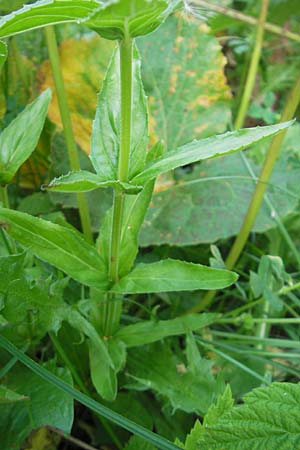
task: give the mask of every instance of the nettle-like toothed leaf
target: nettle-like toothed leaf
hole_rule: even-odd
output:
[[[6,37],[20,33],[49,25],[72,22],[83,23],[98,32],[99,34],[108,39],[123,39],[126,35],[132,37],[148,34],[158,27],[173,10],[179,2],[178,0],[107,0],[103,1],[97,0],[40,0],[31,5],[26,5],[21,9],[8,15],[3,17],[0,22],[0,37]]]
[[[219,156],[247,148],[251,145],[256,143],[263,139],[276,134],[286,129],[294,123],[294,121],[290,121],[275,125],[251,128],[230,132],[204,139],[193,141],[177,149],[168,152],[160,158],[146,166],[143,171],[134,177],[131,181],[136,184],[143,184],[161,174],[185,165]]]
[[[56,192],[71,193],[86,192],[101,188],[113,188],[117,190],[122,191],[128,194],[137,194],[144,188],[141,186],[136,186],[129,183],[118,181],[120,180],[103,180],[103,177],[88,171],[81,170],[77,172],[71,172],[58,178],[53,179],[48,185],[44,185],[42,189]]]
[[[19,168],[29,157],[35,149],[42,131],[47,114],[48,108],[51,98],[51,91],[48,89],[22,111],[8,126],[0,135],[0,183],[10,183]]]
[[[217,406],[210,409],[204,421],[202,434],[195,447],[188,448],[188,450],[198,450],[198,448],[206,450],[250,450],[263,448],[267,450],[279,449],[284,450],[298,449],[300,445],[300,384],[282,383],[274,383],[268,387],[254,389],[244,397],[244,404],[233,407],[229,397],[224,394],[223,399]]]
[[[81,233],[76,231],[27,214],[11,210],[4,208],[0,208],[0,223],[14,239],[24,246],[39,258],[61,270],[76,280],[88,286],[96,287],[100,290],[107,290],[107,274],[105,265],[96,248],[85,241]]]
[[[97,173],[107,180],[118,180],[118,160],[120,149],[120,137],[121,107],[120,100],[121,96],[120,85],[120,58],[119,49],[116,49],[111,60],[99,97],[96,115],[93,125],[93,129],[91,143],[91,153],[90,158]],[[133,53],[133,78],[132,85],[133,96],[132,113],[132,131],[130,157],[129,172],[129,177],[131,178],[142,170],[145,164],[148,139],[148,127],[146,97],[145,96],[141,76],[141,63],[138,52],[135,46]]]
[[[0,41],[0,73],[1,71],[3,66],[6,60],[7,56],[7,46],[4,42]]]
[[[111,291],[116,293],[131,294],[137,293],[182,291],[222,289],[231,285],[237,280],[238,276],[233,272],[227,270],[215,269],[198,264],[190,263],[178,260],[167,259],[151,264],[137,264],[129,274],[125,276],[116,284],[112,287]]]

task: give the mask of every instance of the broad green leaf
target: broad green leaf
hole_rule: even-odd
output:
[[[0,224],[5,227],[8,233],[15,239],[42,260],[51,264],[58,268],[76,280],[86,285],[97,287],[101,290],[105,290],[107,286],[107,275],[104,263],[96,249],[85,241],[80,233],[59,225],[20,212],[14,211],[8,209],[0,208]]]
[[[203,437],[198,442],[199,449],[208,450],[219,449],[230,450],[250,450],[262,448],[269,450],[277,449],[284,450],[295,449],[299,447],[300,441],[300,424],[299,420],[300,410],[300,384],[282,383],[274,383],[266,388],[258,388],[253,390],[244,397],[244,404],[233,407],[208,422],[206,420]]]
[[[0,183],[5,184],[10,183],[19,168],[29,157],[35,149],[44,125],[51,97],[51,91],[47,90],[42,94],[32,103],[25,108],[9,125],[0,135]]]
[[[136,436],[132,436],[129,440],[126,446],[125,446],[124,450],[156,450],[156,448],[151,444]]]
[[[6,60],[7,56],[7,47],[5,43],[1,41],[0,42],[0,73],[1,71],[3,66]]]
[[[174,410],[179,409],[188,413],[193,413],[201,414],[205,413],[222,388],[222,383],[215,379],[208,367],[207,361],[203,359],[203,364],[196,373],[190,368],[182,357],[177,357],[166,344],[157,343],[141,348],[136,348],[129,351],[128,355],[127,372],[130,376],[129,381],[129,387],[139,389],[152,389],[166,400]]]
[[[73,400],[68,394],[62,393],[58,388],[43,380],[28,369],[18,364],[9,373],[7,380],[7,387],[21,396],[28,398],[28,401],[19,401],[11,404],[5,405],[0,404],[0,415],[1,419],[0,424],[1,450],[19,450],[26,439],[33,430],[45,426],[50,426],[58,428],[69,434],[73,421]],[[65,369],[55,367],[54,362],[48,362],[42,366],[46,368],[66,382],[71,385],[72,379],[68,371]]]
[[[212,158],[236,151],[242,150],[251,145],[265,138],[276,134],[292,125],[295,121],[290,121],[275,125],[245,129],[226,133],[197,141],[197,140],[187,144],[175,150],[170,151],[159,159],[146,166],[144,170],[132,179],[132,182],[136,184],[143,184],[161,174],[184,165]]]
[[[106,75],[98,101],[98,105],[94,123],[91,144],[91,159],[94,167],[97,173],[107,180],[118,180],[118,160],[120,148],[121,95],[120,88],[120,59],[119,50],[116,49],[113,56]],[[142,170],[145,164],[148,137],[147,109],[145,96],[141,79],[140,66],[141,64],[137,49],[134,47],[133,56],[133,89],[132,122],[134,125],[132,128],[131,149],[130,153],[129,174],[131,178]]]
[[[18,11],[2,18],[0,22],[0,37],[7,37],[15,34],[53,24],[72,22],[83,23],[96,31],[104,37],[108,39],[123,39],[127,35],[134,37],[149,33],[159,26],[172,11],[178,3],[178,0],[107,0],[104,2],[97,0],[40,0],[31,5],[27,5]]]
[[[23,353],[9,341],[0,335],[0,346],[14,356],[39,377],[49,383],[60,391],[79,402],[92,411],[134,434],[139,436],[156,446],[162,450],[179,450],[177,446],[165,438],[156,434],[132,421],[108,408],[86,395],[75,389],[56,375],[55,375]]]
[[[124,327],[117,332],[115,336],[123,341],[127,347],[133,347],[151,343],[160,340],[169,336],[174,336],[184,334],[190,331],[195,331],[209,325],[214,322],[216,318],[216,314],[193,314],[168,320],[150,321],[145,321]]]
[[[204,23],[189,19],[188,15],[173,15],[152,35],[138,39],[138,46],[143,60],[142,73],[146,93],[148,97],[150,138],[152,143],[161,138],[168,149],[174,149],[194,138],[199,139],[226,131],[230,121],[230,100],[231,96],[224,72],[225,58],[218,40]]]
[[[118,180],[103,180],[103,177],[87,171],[82,170],[78,172],[71,172],[58,178],[56,178],[49,183],[49,185],[43,186],[43,189],[50,190],[56,192],[86,192],[101,188],[109,188],[109,187],[126,192],[128,194],[136,194],[142,190],[142,186],[134,186],[129,183],[125,183]]]
[[[7,386],[0,385],[0,411],[3,404],[9,404],[22,401],[26,401],[30,398],[25,396],[17,393],[6,387]]]
[[[231,285],[237,280],[237,274],[226,270],[216,269],[200,265],[177,260],[166,259],[152,264],[139,264],[127,275],[121,279],[119,283],[113,286],[112,292],[128,294],[133,293],[163,292],[180,291],[188,291],[204,289],[206,290],[213,289],[221,289]]]
[[[256,186],[256,182],[251,177],[239,154],[232,154],[224,157],[208,160],[198,165],[195,165],[190,173],[184,171],[176,173],[176,184],[163,191],[155,193],[152,198],[151,205],[140,233],[139,242],[141,246],[159,245],[166,244],[178,246],[187,245],[196,245],[200,243],[210,243],[236,235],[240,229]],[[292,156],[284,161],[282,157],[276,165],[267,189],[267,193],[275,208],[281,219],[297,209],[299,196],[298,182],[299,178],[299,160]],[[262,233],[276,226],[276,221],[267,205],[263,203],[253,228],[253,232]],[[252,163],[255,174],[259,174],[259,167]],[[284,146],[286,155],[288,151],[286,144]]]

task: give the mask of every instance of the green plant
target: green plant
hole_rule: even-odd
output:
[[[8,325],[14,313],[14,305],[19,305],[17,293],[26,292],[29,306],[24,301],[19,312],[22,322],[19,331],[23,338],[40,339],[49,332],[55,346],[55,335],[65,322],[85,337],[89,354],[89,364],[92,382],[97,392],[107,401],[113,401],[117,394],[117,376],[124,366],[131,348],[155,342],[167,337],[190,333],[217,321],[218,317],[214,314],[190,315],[169,320],[150,320],[124,326],[120,324],[124,296],[164,292],[223,289],[238,280],[236,274],[223,269],[216,269],[175,259],[163,259],[157,262],[135,264],[138,251],[138,234],[150,202],[155,178],[177,168],[243,149],[267,137],[282,132],[293,123],[288,122],[266,127],[240,130],[191,142],[175,149],[166,149],[160,141],[148,150],[147,104],[141,76],[141,62],[135,39],[156,29],[178,5],[178,1],[112,1],[102,2],[86,0],[42,0],[0,20],[0,37],[4,38],[33,29],[62,22],[79,22],[86,25],[107,39],[118,41],[99,98],[92,136],[91,160],[94,171],[79,170],[79,162],[72,166],[73,171],[53,180],[43,188],[48,191],[80,194],[101,188],[114,188],[113,204],[103,220],[96,244],[87,241],[84,235],[66,224],[60,225],[10,209],[7,202],[6,187],[20,166],[34,148],[46,115],[49,93],[43,95],[43,109],[38,111],[39,124],[29,129],[30,147],[21,146],[18,138],[14,144],[14,138],[23,133],[28,121],[26,109],[1,135],[2,142],[9,138],[9,148],[14,149],[8,160],[0,160],[3,199],[0,218],[3,231],[41,260],[53,266],[83,286],[81,301],[74,305],[67,304],[62,297],[63,283],[56,285],[56,290],[49,284],[48,291],[56,310],[51,310],[38,283],[32,288],[27,279],[13,280],[14,294],[4,286],[3,291],[7,297],[3,314],[4,331],[12,338]],[[200,358],[191,338],[187,341],[188,367],[187,384],[201,373]],[[175,448],[172,444],[139,431],[140,436],[163,448]],[[215,383],[208,366],[203,376],[205,383]],[[38,324],[31,322],[28,310],[34,306]],[[202,410],[187,402],[183,409],[188,412]],[[69,363],[69,367],[78,386],[83,382]],[[172,406],[177,407],[182,399],[179,392],[172,399]],[[138,365],[139,350],[131,359],[131,366]],[[172,359],[169,349],[165,349],[165,360]],[[127,429],[137,433],[137,429],[127,424]],[[138,380],[143,385],[143,377],[141,373]],[[197,358],[198,364],[193,361],[192,354]],[[92,405],[85,397],[85,405]],[[154,357],[149,351],[149,362]],[[154,373],[152,383],[157,383]],[[213,399],[213,394],[208,399],[208,403]],[[74,143],[70,135],[71,148]],[[107,412],[106,418],[112,418]],[[95,411],[101,413],[101,408]]]

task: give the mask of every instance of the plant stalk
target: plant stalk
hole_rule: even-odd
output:
[[[70,112],[68,105],[62,72],[55,31],[53,27],[50,26],[45,28],[45,32],[53,78],[58,101],[59,107],[66,143],[70,165],[72,171],[80,171],[80,161],[73,130]],[[82,228],[84,235],[89,242],[93,242],[93,236],[88,205],[86,195],[83,193],[77,193],[77,199]]]
[[[128,180],[131,143],[132,113],[132,78],[133,56],[133,40],[130,38],[126,38],[119,43],[120,57],[121,89],[121,116],[120,139],[120,149],[118,167],[118,179],[125,182]],[[119,267],[122,227],[125,199],[125,193],[115,190],[114,194],[113,213],[111,239],[109,263],[109,276],[111,284],[116,284],[119,280]],[[109,296],[106,311],[106,324],[104,332],[107,336],[111,335],[113,331],[118,324],[120,319],[121,309],[121,302],[115,300],[114,296]]]
[[[266,21],[268,10],[269,4],[269,0],[262,0],[262,4],[259,18],[257,27],[257,31],[255,41],[255,45],[250,64],[248,75],[245,86],[243,95],[234,127],[235,129],[239,129],[243,126],[249,106],[255,83],[257,72],[262,50],[264,34],[264,29]]]
[[[252,25],[257,26],[258,22],[256,18],[225,6],[214,4],[206,0],[194,0],[195,4],[206,8],[207,9],[226,16],[239,21]],[[264,26],[265,30],[284,38],[287,38],[296,42],[300,42],[300,35],[296,33],[292,32],[272,23],[266,22]]]
[[[9,208],[9,200],[7,190],[7,185],[1,186],[0,184],[0,200],[4,208]]]

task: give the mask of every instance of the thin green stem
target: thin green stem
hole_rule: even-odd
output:
[[[121,116],[120,139],[120,149],[118,167],[118,177],[120,181],[128,181],[131,140],[132,116],[132,81],[133,47],[133,42],[131,38],[126,38],[119,43],[120,57],[121,87]],[[114,194],[113,213],[111,239],[109,263],[109,276],[111,284],[117,283],[119,279],[119,268],[120,256],[121,238],[125,198],[125,194],[116,190]],[[106,336],[110,336],[119,323],[121,311],[121,302],[115,301],[113,296],[110,296],[106,311],[106,326],[104,332]]]
[[[252,25],[257,26],[258,22],[256,18],[225,6],[214,4],[209,1],[205,0],[194,0],[194,4],[205,7],[207,9],[218,13],[242,22]],[[291,32],[277,25],[272,23],[266,22],[265,25],[265,30],[277,35],[283,38],[287,38],[296,42],[300,42],[300,35],[296,33]]]
[[[266,187],[272,173],[275,164],[279,155],[280,149],[287,131],[284,131],[274,137],[269,148],[261,171],[259,177],[259,182],[258,182],[241,229],[236,239],[226,260],[226,265],[228,269],[232,269],[237,261],[247,241],[262,203],[266,189]],[[280,122],[284,122],[292,119],[295,113],[300,100],[300,77],[293,86],[282,114]]]
[[[66,143],[70,165],[72,171],[76,171],[80,170],[80,161],[71,121],[71,117],[68,105],[62,72],[55,31],[53,27],[47,27],[45,31],[49,55],[54,83],[58,101],[61,118],[63,126]],[[77,198],[80,216],[83,232],[87,240],[91,242],[93,241],[93,236],[87,199],[84,193],[78,193]]]
[[[7,185],[1,186],[0,184],[0,200],[4,208],[9,208],[9,201],[7,189]]]
[[[257,324],[265,323],[268,324],[284,324],[282,325],[291,324],[300,324],[300,318],[252,318],[251,321],[252,323]],[[216,321],[216,323],[220,323],[224,324],[225,323],[239,325],[244,322],[244,317],[242,316],[238,316],[240,317],[232,318],[233,319],[227,318],[222,318]]]
[[[262,0],[262,4],[259,18],[257,27],[257,31],[255,39],[255,45],[251,60],[248,74],[245,86],[243,95],[237,116],[234,127],[235,129],[239,129],[243,126],[248,109],[250,100],[252,95],[255,83],[260,59],[262,50],[264,33],[264,29],[268,11],[269,4],[269,0]]]

